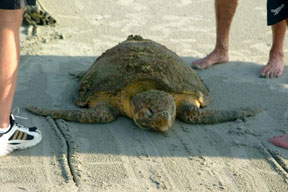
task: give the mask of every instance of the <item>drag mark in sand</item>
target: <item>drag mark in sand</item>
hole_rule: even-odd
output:
[[[73,153],[74,153],[75,147],[71,146],[70,141],[71,134],[67,133],[68,132],[68,128],[67,127],[63,121],[64,120],[57,120],[56,122],[49,116],[46,118],[49,123],[51,126],[55,131],[60,138],[63,144],[63,151],[61,151],[66,153],[66,157],[65,158],[65,154],[62,154],[60,158],[58,158],[59,164],[61,165],[61,169],[62,175],[66,182],[68,182],[72,179],[75,185],[78,186],[79,184],[79,179],[77,175],[78,175],[72,164],[72,162],[71,158]]]
[[[281,167],[282,167],[286,174],[287,177],[288,174],[288,167],[286,163],[285,162],[285,161],[277,152],[269,150],[268,148],[267,150],[270,154]]]
[[[283,181],[286,183],[288,183],[288,169],[287,165],[281,156],[279,155],[275,152],[268,149],[263,143],[259,143],[259,144],[257,147],[260,152],[264,155],[266,159],[273,169],[283,177]]]
[[[75,153],[76,147],[72,138],[71,132],[69,130],[68,125],[64,120],[60,119],[58,120],[56,120],[56,124],[62,135],[65,140],[67,148],[67,161],[70,172],[72,176],[72,178],[76,186],[78,186],[80,182],[80,172],[72,165],[77,165],[77,159],[75,158],[73,158]]]

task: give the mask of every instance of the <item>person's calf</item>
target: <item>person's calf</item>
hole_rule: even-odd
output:
[[[0,21],[1,27],[10,28],[8,29],[17,30],[21,27],[24,11],[24,9],[9,10],[5,10],[4,9],[0,10]]]

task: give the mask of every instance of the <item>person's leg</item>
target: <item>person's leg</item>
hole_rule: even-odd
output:
[[[204,69],[218,63],[224,63],[229,61],[228,44],[229,46],[229,35],[232,22],[238,4],[238,0],[215,0],[216,23],[216,45],[213,51],[206,57],[202,59],[197,60],[192,63],[192,67],[196,69]]]
[[[283,72],[284,68],[283,48],[283,46],[287,25],[287,20],[284,20],[276,24],[272,25],[273,39],[272,47],[271,47],[268,64],[264,67],[263,68],[260,74],[260,76],[268,78],[272,78],[281,76]]]
[[[19,37],[19,29],[21,25],[22,21],[23,13],[23,9],[10,10],[6,10],[0,9],[0,128],[0,157],[8,154],[15,150],[28,148],[36,145],[40,142],[42,138],[41,133],[36,127],[30,127],[30,128],[20,125],[16,123],[14,118],[11,114],[11,109],[16,85],[18,65],[20,52]],[[24,5],[24,1],[19,1],[22,2]]]
[[[17,70],[19,59],[19,29],[21,25],[22,21],[23,13],[24,9],[12,10],[5,10],[1,9],[0,12],[0,73],[0,128],[7,128],[10,123],[10,116],[13,99],[14,94],[15,90],[17,75]]]
[[[270,139],[269,140],[270,142],[277,146],[288,149],[288,135],[280,135],[282,136],[277,136]],[[286,26],[288,26],[288,19],[286,19]]]

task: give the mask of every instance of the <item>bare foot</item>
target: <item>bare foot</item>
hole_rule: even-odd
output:
[[[229,55],[227,51],[221,51],[213,50],[211,53],[204,58],[197,60],[196,60],[193,62],[191,67],[195,69],[204,69],[209,67],[215,64],[225,63],[229,61]]]
[[[283,72],[284,68],[284,63],[283,54],[279,53],[270,53],[270,55],[268,63],[266,66],[264,66],[260,74],[261,77],[269,78],[273,78],[281,76]]]
[[[288,149],[288,135],[284,135],[280,136],[277,136],[270,139],[269,140],[270,142],[277,146]]]

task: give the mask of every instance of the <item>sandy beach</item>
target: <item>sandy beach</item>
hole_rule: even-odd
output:
[[[276,135],[288,134],[288,71],[286,66],[282,77],[275,79],[259,78],[260,71],[267,61],[272,39],[271,28],[266,26],[266,1],[241,0],[231,29],[230,46],[230,63],[217,65],[205,70],[197,71],[211,92],[212,102],[207,108],[216,109],[233,109],[238,107],[259,106],[263,109],[257,116],[241,120],[213,125],[192,125],[176,120],[173,128],[165,135],[140,129],[128,118],[120,117],[111,124],[82,124],[36,116],[26,111],[25,107],[32,105],[46,108],[63,109],[75,108],[74,101],[79,83],[68,74],[87,70],[97,57],[105,51],[123,41],[131,34],[138,34],[146,38],[159,42],[175,52],[190,65],[192,61],[207,55],[215,46],[215,20],[214,3],[210,0],[172,0],[168,1],[162,0],[108,0],[102,1],[88,0],[84,1],[72,0],[40,0],[45,8],[58,22],[55,27],[40,26],[36,36],[32,36],[25,26],[21,27],[21,54],[17,88],[13,108],[20,107],[19,115],[28,119],[17,119],[22,124],[39,127],[43,135],[43,141],[37,146],[28,150],[17,151],[6,157],[0,158],[0,192],[36,191],[102,192],[129,192],[160,191],[183,192],[189,191],[202,192],[211,191],[244,192],[288,192],[288,150],[277,147],[269,143],[268,139]],[[288,64],[288,36],[286,35],[284,51],[286,64]]]

